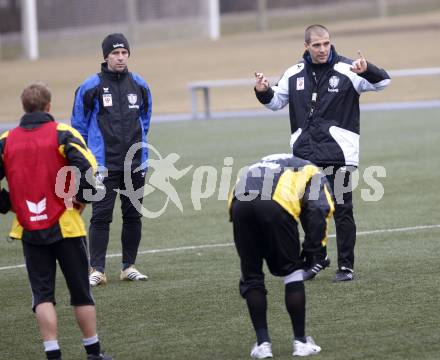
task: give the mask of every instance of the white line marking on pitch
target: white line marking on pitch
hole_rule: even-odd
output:
[[[171,248],[157,249],[147,250],[138,252],[138,255],[147,254],[152,254],[170,252],[176,252],[181,251],[202,249],[226,247],[231,246],[235,244],[231,243],[215,244],[211,244],[191,246],[187,246]],[[440,228],[440,224],[435,225],[424,225],[420,226],[399,228],[387,229],[380,229],[376,230],[364,231],[356,232],[357,236],[376,234],[384,233],[401,232],[423,230],[431,229]],[[23,264],[19,265],[0,267],[0,271],[20,268],[24,268],[26,266]],[[106,256],[106,258],[121,257],[122,255],[120,252],[115,254],[111,254]],[[333,234],[328,236],[333,238],[337,235]]]

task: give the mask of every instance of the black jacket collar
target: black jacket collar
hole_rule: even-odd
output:
[[[28,129],[32,129],[40,126],[48,122],[55,121],[53,117],[49,113],[36,111],[38,112],[27,113],[21,118],[19,126]]]
[[[102,64],[101,62],[101,73],[108,78],[108,79],[117,81],[124,78],[128,73],[128,69],[127,67],[121,72],[117,72],[109,70],[108,67],[107,62],[103,62]]]

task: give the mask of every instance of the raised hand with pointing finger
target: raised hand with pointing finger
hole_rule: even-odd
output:
[[[268,90],[270,86],[269,82],[263,73],[255,72],[255,76],[256,82],[255,87],[256,91],[260,92],[264,92]]]
[[[354,279],[354,251],[356,240],[356,227],[353,210],[353,198],[350,186],[352,174],[359,164],[360,113],[359,104],[360,95],[365,92],[384,90],[390,83],[390,75],[385,71],[366,59],[359,49],[356,59],[345,57],[337,52],[327,28],[321,25],[314,24],[306,28],[304,34],[304,52],[302,58],[285,70],[280,79],[271,88],[262,73],[256,73],[255,95],[259,102],[272,111],[278,111],[288,106],[289,111],[291,135],[290,144],[293,155],[310,161],[319,167],[328,169],[326,176],[337,200],[335,207],[336,240],[338,255],[337,263],[338,267],[334,281],[350,281]],[[328,266],[328,261],[322,253],[322,261],[317,268],[313,267],[309,269],[314,275]],[[341,193],[341,188],[348,191]]]
[[[366,71],[367,71],[367,61],[359,49],[358,52],[359,58],[353,61],[351,66],[350,69],[353,72],[357,74],[360,74]]]

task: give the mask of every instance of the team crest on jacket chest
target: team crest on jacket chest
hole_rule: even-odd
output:
[[[134,108],[139,109],[139,105],[136,105],[137,101],[137,95],[135,94],[128,94],[127,96],[129,104],[130,103],[129,107],[130,109]]]
[[[334,75],[330,77],[329,82],[330,87],[328,88],[328,92],[339,92],[338,86],[340,81],[339,77]]]
[[[304,90],[304,77],[298,77],[296,82],[296,90]]]

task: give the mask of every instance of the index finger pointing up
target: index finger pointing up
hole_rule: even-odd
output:
[[[363,60],[365,60],[365,58],[362,53],[361,50],[356,51],[358,52],[359,57]]]

